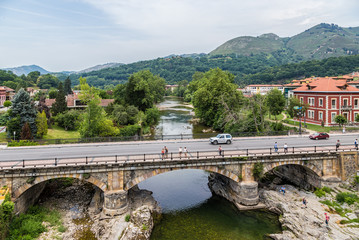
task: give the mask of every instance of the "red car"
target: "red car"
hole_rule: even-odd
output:
[[[310,137],[308,138],[316,140],[321,139],[329,139],[329,134],[325,133],[315,133],[308,136]]]

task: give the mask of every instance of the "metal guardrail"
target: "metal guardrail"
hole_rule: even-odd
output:
[[[142,136],[118,137],[107,137],[85,138],[80,138],[58,139],[38,139],[30,140],[41,144],[39,145],[56,144],[63,144],[86,143],[112,142],[131,141],[139,141],[162,140],[179,140],[198,139],[202,139],[216,136],[219,133],[200,133],[196,134],[189,134],[167,135],[154,135]],[[288,131],[263,132],[239,132],[230,134],[234,137],[248,137],[269,136],[277,136],[292,135],[296,135],[300,133],[293,130]],[[8,143],[12,141],[11,139],[8,139]]]
[[[202,151],[186,152],[188,153],[171,152],[167,154],[157,153],[136,154],[130,155],[115,155],[93,156],[76,157],[56,158],[9,160],[0,160],[0,170],[13,169],[36,168],[52,167],[73,166],[102,165],[100,164],[122,164],[120,165],[143,163],[153,162],[165,164],[169,162],[215,159],[230,158],[247,157],[271,155],[302,154],[324,152],[358,151],[351,143],[346,145],[342,145],[338,148],[332,145],[308,146],[290,147],[286,151],[282,148],[277,151],[273,148],[238,149],[232,150],[222,150],[222,152],[216,151]]]

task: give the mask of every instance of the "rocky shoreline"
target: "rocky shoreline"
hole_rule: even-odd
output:
[[[343,216],[341,216],[324,204],[320,202],[324,200],[333,201],[335,194],[329,194],[324,199],[317,197],[314,193],[307,191],[298,189],[290,185],[280,185],[271,184],[270,187],[259,189],[260,201],[259,205],[252,207],[248,207],[241,205],[238,201],[238,196],[236,192],[236,187],[227,182],[231,181],[215,174],[211,174],[209,178],[209,186],[212,192],[227,199],[235,204],[239,210],[245,210],[262,208],[266,209],[279,215],[279,220],[282,226],[283,232],[278,234],[273,234],[269,235],[272,239],[279,240],[291,240],[295,239],[308,240],[342,240],[359,239],[359,225],[346,225],[340,224],[340,220],[359,219],[359,213],[354,214],[356,207]],[[331,215],[328,228],[325,223],[325,213]],[[336,193],[346,191],[336,186],[334,189]],[[308,203],[306,209],[302,203],[302,199],[305,197]],[[285,195],[279,191],[283,186],[287,189]]]
[[[62,233],[55,229],[48,227],[48,231],[42,234],[39,239],[41,240],[50,239],[62,239],[73,240],[77,239],[96,240],[108,240],[119,239],[123,240],[136,239],[149,239],[155,222],[161,217],[161,210],[157,203],[152,196],[152,192],[145,190],[141,190],[136,187],[132,188],[129,192],[129,207],[127,213],[112,217],[104,215],[101,208],[102,204],[101,190],[88,183],[76,180],[64,186],[63,182],[55,181],[50,182],[40,197],[38,204],[50,209],[54,209],[60,212],[66,231]]]

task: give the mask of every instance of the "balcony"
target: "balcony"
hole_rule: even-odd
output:
[[[347,111],[352,110],[352,106],[350,105],[342,105],[341,108],[342,111]]]

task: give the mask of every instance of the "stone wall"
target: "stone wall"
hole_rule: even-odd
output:
[[[44,189],[46,185],[46,182],[42,182],[42,183],[37,184],[30,188],[26,191],[19,197],[15,200],[15,214],[19,214],[24,212],[37,201],[39,197]]]

